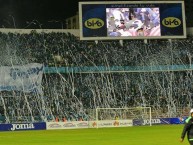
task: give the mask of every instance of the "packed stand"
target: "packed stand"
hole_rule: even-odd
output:
[[[30,63],[43,63],[45,68],[57,67],[58,68],[69,68],[80,67],[85,68],[89,71],[83,73],[75,72],[63,73],[59,71],[52,73],[44,73],[42,83],[43,94],[33,93],[27,93],[15,91],[10,92],[6,91],[0,92],[0,105],[2,109],[1,114],[6,118],[1,122],[54,121],[57,116],[61,120],[64,118],[75,121],[80,119],[89,120],[90,118],[89,110],[93,110],[98,107],[105,108],[114,108],[147,106],[151,106],[155,110],[157,116],[170,117],[182,116],[183,112],[178,111],[179,108],[184,109],[188,107],[192,107],[193,92],[192,85],[193,76],[191,70],[181,70],[182,66],[191,66],[193,50],[193,38],[190,36],[186,39],[167,41],[169,40],[149,40],[147,44],[142,40],[124,40],[123,46],[117,41],[110,41],[106,42],[100,41],[97,44],[89,41],[81,41],[70,33],[38,33],[33,30],[30,34],[6,33],[0,33],[1,60],[0,63],[1,66],[7,66],[22,65]],[[112,72],[103,70],[114,66],[129,67],[127,71],[118,71]],[[151,66],[177,66],[177,68],[169,70],[150,70]],[[132,73],[131,69],[139,66],[146,69]],[[100,71],[94,72],[88,70],[92,67],[100,67]]]

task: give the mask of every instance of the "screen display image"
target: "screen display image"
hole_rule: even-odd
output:
[[[157,7],[153,8],[107,8],[106,11],[106,15],[107,21],[106,19],[107,27],[107,36],[110,37],[132,36],[161,36],[160,25],[160,17],[159,8]]]
[[[79,2],[79,9],[80,31],[80,40],[111,40],[118,39],[116,40],[129,39],[163,39],[182,38],[186,38],[186,29],[184,3],[183,1],[123,1],[110,1],[106,2]]]

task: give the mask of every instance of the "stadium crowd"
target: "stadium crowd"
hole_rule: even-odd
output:
[[[5,91],[0,91],[0,99],[1,113],[5,118],[5,122],[44,121],[53,121],[57,116],[61,121],[64,116],[68,120],[80,120],[78,119],[90,120],[90,111],[98,107],[107,108],[116,108],[146,106],[151,106],[155,112],[155,116],[170,117],[174,117],[183,115],[183,111],[179,112],[178,108],[185,109],[192,106],[193,94],[193,77],[191,67],[192,63],[193,45],[193,37],[190,36],[186,39],[174,40],[170,41],[166,40],[148,40],[148,44],[141,40],[124,40],[123,46],[117,41],[100,41],[97,43],[89,41],[81,41],[73,35],[69,33],[59,33],[54,32],[46,33],[38,33],[34,30],[30,34],[8,33],[0,33],[0,51],[1,55],[0,60],[0,65],[5,66],[22,65],[30,63],[42,63],[46,68],[55,67],[61,68],[86,67],[88,71],[83,73],[75,72],[63,73],[59,71],[43,74],[42,86],[43,94],[33,93],[27,93],[16,91],[9,92]],[[114,66],[126,67],[128,66],[131,68],[140,67],[142,71],[133,71],[129,68],[125,71],[104,71],[104,68],[110,68]],[[100,71],[94,72],[89,71],[89,67],[98,67],[101,66]],[[167,67],[167,70],[162,69],[158,70],[152,67],[162,68]],[[183,69],[185,65],[188,69]]]

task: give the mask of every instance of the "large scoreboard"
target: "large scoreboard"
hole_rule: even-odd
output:
[[[137,39],[163,39],[182,38],[186,38],[186,31],[185,14],[184,1],[107,1],[103,2],[99,1],[93,2],[79,2],[79,11],[80,33],[80,40],[110,40]]]

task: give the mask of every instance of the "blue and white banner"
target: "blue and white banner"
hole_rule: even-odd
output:
[[[0,91],[10,91],[14,90],[26,92],[31,92],[35,91],[37,92],[41,92],[41,86],[43,71],[43,64],[33,63],[32,64],[28,64],[19,66],[4,66],[0,67]]]
[[[0,131],[16,131],[31,130],[45,130],[46,128],[46,123],[44,122],[40,123],[21,123],[5,124],[0,124]]]
[[[178,118],[155,118],[151,119],[151,123],[152,125],[167,124],[184,124],[184,122],[187,117],[180,117]],[[150,125],[150,120],[148,119],[134,119],[133,121],[133,125],[135,126],[146,125]]]

